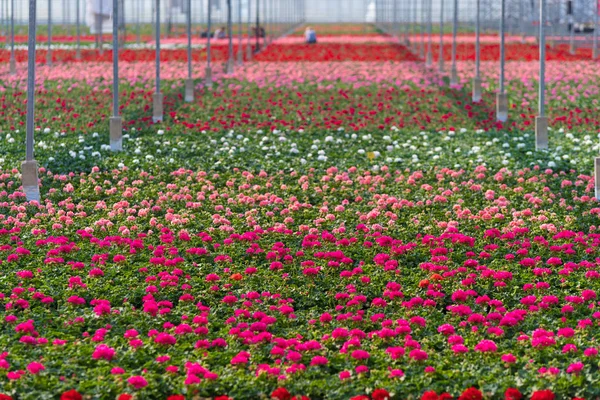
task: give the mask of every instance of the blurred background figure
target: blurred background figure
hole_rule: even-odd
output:
[[[307,44],[314,44],[317,42],[316,31],[311,27],[307,27],[305,31],[305,40]]]

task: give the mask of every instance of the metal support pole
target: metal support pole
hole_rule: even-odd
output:
[[[569,15],[570,27],[571,27],[570,32],[570,54],[575,54],[575,48],[574,31],[575,27],[574,26],[575,21],[574,14],[573,5],[574,7],[574,2],[569,0],[568,4],[570,5],[570,9],[567,11],[570,11]]]
[[[10,22],[11,38],[11,42],[10,44],[11,48],[10,59],[9,64],[10,74],[16,74],[16,64],[14,44],[15,35],[14,30],[14,17],[15,11],[14,4],[14,0],[11,0],[11,13]]]
[[[524,23],[525,21],[524,16],[524,12],[523,1],[519,1],[519,29],[521,32],[521,42],[525,44],[525,28]]]
[[[540,13],[539,48],[540,55],[539,66],[539,102],[538,106],[539,114],[536,118],[535,123],[536,150],[548,149],[548,119],[545,115],[545,44],[546,3],[546,0],[540,0]]]
[[[238,2],[238,20],[239,32],[238,37],[239,39],[237,57],[237,61],[238,65],[242,65],[243,63],[243,32],[242,9],[242,0],[237,0]]]
[[[103,16],[104,15],[100,14],[97,16],[98,34],[97,32],[98,37],[99,53],[103,54],[104,49],[103,48],[103,31],[104,21]],[[100,9],[103,10],[103,1],[106,1],[104,0],[100,0]]]
[[[232,74],[234,71],[234,62],[235,62],[233,46],[233,31],[232,27],[233,23],[232,18],[232,0],[227,0],[227,24],[228,46],[228,58],[225,70],[226,74]]]
[[[76,58],[77,60],[81,60],[81,36],[80,15],[80,1],[82,0],[75,0],[76,2]]]
[[[252,34],[251,22],[252,18],[251,9],[251,0],[248,0],[247,3],[248,3],[247,12],[247,26],[248,24],[247,35],[248,35],[247,40],[246,57],[247,61],[250,61],[252,57],[252,46],[251,42]]]
[[[153,96],[153,116],[152,118],[154,123],[162,122],[163,118],[163,96],[160,91],[160,33],[161,29],[160,24],[160,0],[156,0],[156,19],[155,36],[156,34],[155,43],[156,48],[155,51],[155,65],[156,69],[155,88],[155,92]]]
[[[192,36],[191,23],[192,16],[191,5],[191,0],[187,0],[187,16],[186,20],[187,42],[187,63],[188,75],[185,81],[185,88],[184,99],[186,102],[190,102],[194,101],[194,82],[192,76],[192,45],[191,40]]]
[[[598,57],[598,39],[599,19],[599,15],[600,11],[599,6],[599,2],[595,1],[596,5],[595,10],[594,23],[593,42],[593,46],[592,57],[595,61]]]
[[[500,65],[499,88],[497,95],[497,120],[501,122],[507,121],[508,117],[508,103],[507,94],[505,93],[504,84],[505,55],[505,0],[501,0],[500,34]]]
[[[431,66],[433,61],[432,54],[432,0],[428,0],[427,4],[428,8],[428,43],[426,59],[426,64],[429,68]]]
[[[112,105],[113,111],[109,126],[110,136],[110,147],[112,151],[122,151],[122,120],[119,114],[119,102],[118,98],[119,94],[119,90],[118,57],[119,53],[118,48],[119,44],[118,37],[118,8],[119,10],[118,0],[113,0],[113,13],[112,17],[113,21],[113,103]]]
[[[416,53],[418,49],[417,25],[417,0],[414,0],[413,5],[413,28],[412,37],[413,51]]]
[[[420,19],[419,30],[421,38],[420,43],[419,52],[419,56],[421,59],[425,57],[425,31],[424,27],[425,21],[425,9],[423,6],[423,2],[421,2],[421,8]]]
[[[263,49],[267,48],[268,43],[267,42],[267,38],[268,34],[267,33],[269,22],[269,8],[268,10],[269,5],[268,0],[263,0],[263,4],[264,4],[263,8],[263,12],[265,28],[263,30],[264,32]]]
[[[596,157],[594,161],[594,166],[595,166],[594,170],[595,180],[595,195],[596,199],[600,200],[600,157]]]
[[[28,61],[27,94],[26,135],[26,160],[21,164],[22,180],[23,190],[28,201],[40,201],[40,194],[38,180],[38,165],[34,158],[34,138],[35,84],[36,32],[36,0],[29,0],[28,43]]]
[[[208,0],[207,25],[207,66],[205,72],[205,85],[209,90],[212,86],[212,79],[211,58],[211,39],[212,31],[211,33],[212,15],[212,1]]]
[[[476,67],[475,76],[473,80],[473,84],[472,101],[477,102],[481,101],[482,97],[482,82],[480,76],[480,0],[476,0],[476,43],[475,47],[476,59]]]
[[[450,85],[458,85],[458,79],[456,62],[457,40],[458,16],[458,0],[454,0],[453,19],[453,32],[452,55],[452,61],[451,72]]]
[[[439,61],[438,59],[439,67],[439,71],[440,73],[444,73],[445,68],[444,67],[444,54],[443,47],[444,25],[444,0],[440,0],[440,26],[439,49]]]
[[[137,4],[136,27],[136,41],[138,45],[141,43],[141,20],[140,22],[141,16],[141,4],[143,0],[137,0]]]
[[[51,48],[52,34],[52,1],[48,0],[48,35],[47,42],[48,46],[47,53],[47,58],[46,63],[48,66],[52,66],[52,52]]]
[[[256,0],[256,47],[255,51],[257,52],[260,51],[259,28],[260,30],[260,0]]]

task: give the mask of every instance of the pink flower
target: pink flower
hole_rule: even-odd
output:
[[[481,341],[474,347],[475,351],[482,352],[496,352],[497,350],[497,345],[491,340],[487,340],[485,339]]]
[[[125,373],[125,370],[119,367],[115,367],[111,369],[111,374],[116,375],[120,375]]]
[[[136,389],[140,389],[147,386],[148,384],[147,380],[142,376],[130,376],[132,377],[128,378],[127,382]]]
[[[28,364],[27,369],[31,374],[37,374],[41,371],[45,370],[45,368],[41,363],[35,362],[31,362],[33,363]]]
[[[398,369],[391,369],[389,370],[390,374],[390,378],[399,378],[403,376],[404,376],[404,372],[402,370]]]
[[[593,357],[597,355],[598,354],[598,350],[595,348],[591,347],[584,350],[584,355],[587,357]]]
[[[414,349],[409,353],[409,357],[414,360],[419,361],[425,360],[428,359],[428,353],[420,349]]]
[[[517,360],[515,356],[509,353],[501,356],[501,359],[503,362],[511,364],[516,362],[516,360]]]
[[[340,380],[344,380],[352,378],[351,377],[351,372],[349,371],[341,371],[339,374],[339,376]]]
[[[161,332],[155,337],[154,342],[163,345],[172,345],[176,344],[176,338],[173,336],[167,333]]]
[[[369,358],[370,356],[370,355],[367,351],[363,350],[355,350],[351,353],[351,357],[358,360],[365,360]]]
[[[455,354],[459,354],[466,353],[470,350],[464,345],[462,344],[452,345],[452,350]]]
[[[328,363],[328,359],[326,357],[322,356],[317,356],[313,357],[310,363],[311,367],[312,366],[326,365]]]
[[[112,348],[104,344],[100,344],[100,345],[96,347],[92,355],[93,358],[97,360],[98,359],[104,359],[108,361],[112,360],[115,354],[115,350]]]
[[[22,376],[24,373],[25,372],[21,370],[19,371],[12,371],[7,373],[7,378],[10,380],[19,380]]]
[[[572,374],[577,374],[582,371],[583,367],[584,369],[584,364],[581,362],[578,362],[570,364],[566,371],[567,373]]]

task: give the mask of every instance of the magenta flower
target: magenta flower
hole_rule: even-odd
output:
[[[28,372],[29,372],[34,375],[39,373],[41,371],[45,370],[45,368],[41,363],[35,362],[31,362],[27,367]]]
[[[311,361],[310,364],[312,366],[326,365],[328,363],[328,359],[326,357],[322,356],[314,356]]]
[[[147,386],[148,384],[147,380],[142,376],[130,376],[132,377],[128,378],[127,382],[136,389],[140,389]]]
[[[367,351],[363,350],[355,350],[351,353],[351,357],[357,360],[365,360],[369,358],[370,356],[370,355]]]
[[[93,358],[97,360],[98,359],[104,359],[108,361],[112,360],[115,354],[115,350],[112,348],[104,344],[99,344],[95,349],[92,355]]]
[[[428,359],[428,353],[420,349],[414,349],[409,353],[409,357],[412,359],[416,361],[420,361]]]

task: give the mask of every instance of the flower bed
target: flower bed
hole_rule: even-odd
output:
[[[0,166],[0,393],[15,399],[149,398],[288,399],[552,399],[597,398],[600,269],[598,220],[600,209],[595,199],[591,160],[599,152],[597,105],[600,78],[592,63],[548,63],[551,150],[536,152],[531,124],[535,111],[535,63],[507,63],[507,84],[512,98],[509,124],[495,123],[493,91],[496,86],[497,63],[482,63],[482,75],[488,92],[481,104],[471,104],[468,85],[474,64],[459,62],[461,85],[448,89],[446,76],[415,62],[393,63],[395,55],[381,51],[382,62],[255,63],[244,66],[231,75],[215,74],[215,87],[209,92],[198,82],[195,102],[182,101],[186,63],[172,60],[164,62],[165,122],[152,125],[153,64],[149,62],[122,63],[120,104],[125,126],[122,153],[109,152],[108,139],[112,75],[105,62],[40,67],[36,90],[36,151],[42,188],[42,203],[25,202],[18,168],[24,156],[24,64],[13,77],[2,67]],[[263,56],[277,58],[275,44]]]

